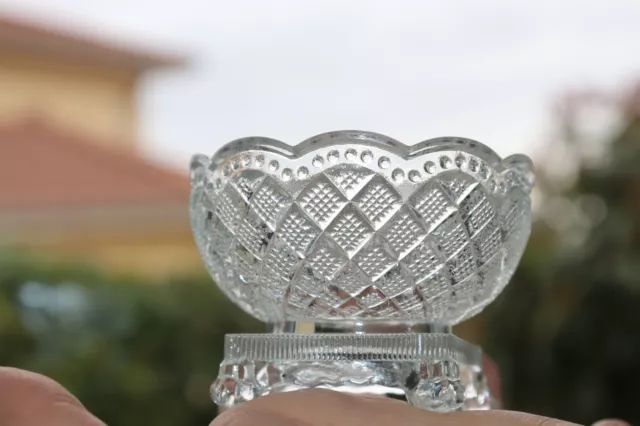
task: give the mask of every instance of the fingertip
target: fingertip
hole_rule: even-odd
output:
[[[0,367],[0,418],[5,424],[13,426],[41,425],[62,426],[104,426],[104,423],[88,412],[76,397],[72,395],[61,385],[48,377],[35,373],[8,367]]]
[[[302,424],[312,426],[330,424],[338,426],[347,425],[369,425],[376,421],[380,421],[386,424],[394,418],[394,413],[416,410],[404,402],[380,396],[363,396],[316,388],[262,396],[254,400],[226,410],[213,421],[209,426],[252,426],[257,424],[267,426],[296,426]]]
[[[484,374],[486,378],[489,389],[493,398],[498,401],[502,401],[503,394],[502,389],[502,384],[500,371],[498,366],[492,358],[485,354],[483,357],[483,368]]]
[[[285,419],[281,416],[263,412],[252,413],[239,409],[232,409],[224,412],[214,419],[209,426],[248,426],[258,424],[262,426],[296,426],[296,424]]]
[[[622,420],[614,419],[605,419],[607,420],[602,420],[595,423],[591,426],[630,426],[630,424]]]
[[[66,389],[57,382],[50,378],[41,374],[11,367],[6,367],[0,366],[0,383],[4,384],[0,388],[0,395],[4,392],[12,392],[12,386],[29,387],[34,386],[38,388],[45,389],[49,392],[62,393],[67,393]],[[69,395],[76,401],[80,404],[78,400]]]
[[[494,410],[486,411],[471,411],[442,414],[416,408],[404,403],[380,397],[365,397],[328,390],[318,389],[305,390],[264,396],[226,411],[217,418],[210,426],[294,426],[298,425],[317,426],[327,425],[344,426],[364,426],[400,424],[406,426],[430,425],[447,426],[473,425],[478,426],[561,426],[577,426],[560,420],[541,417],[525,413]]]

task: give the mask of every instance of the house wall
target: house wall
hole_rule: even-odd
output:
[[[137,135],[136,98],[135,94],[137,76],[132,71],[113,70],[95,66],[66,62],[50,58],[33,56],[25,53],[7,52],[0,52],[0,120],[11,121],[25,117],[41,117],[65,129],[69,129],[82,135],[89,136],[88,140],[113,148],[125,150],[133,150]]]
[[[23,212],[0,211],[0,248],[19,251],[38,257],[91,264],[108,273],[144,275],[151,280],[170,275],[203,271],[203,264],[198,255],[188,223],[186,200],[184,205],[175,206],[179,213],[169,214],[162,220],[150,219],[150,211],[131,216],[127,209],[117,209],[98,216],[83,217],[72,210],[54,213],[40,209]],[[81,140],[100,145],[105,148],[129,152],[135,151],[138,138],[136,88],[139,75],[135,72],[64,60],[22,52],[0,50],[0,122],[14,122],[33,118],[42,119]],[[171,208],[151,209],[165,212]]]
[[[26,238],[19,244],[11,245],[8,249],[50,260],[90,265],[107,274],[130,274],[148,278],[151,282],[172,276],[204,273],[204,267],[194,242],[190,229],[178,228],[165,228],[130,234],[106,232],[88,234],[81,232],[67,232],[58,236],[48,235],[46,239],[36,241]]]

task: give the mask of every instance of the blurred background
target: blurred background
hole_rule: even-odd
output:
[[[264,135],[294,143],[324,131],[351,128],[378,131],[410,144],[434,136],[457,135],[482,140],[503,156],[522,151],[535,159],[539,177],[534,196],[535,224],[529,247],[510,286],[484,313],[456,328],[459,336],[480,344],[501,365],[506,407],[588,424],[603,417],[618,417],[640,425],[640,306],[640,55],[640,4],[636,0],[599,2],[441,1],[179,1],[0,0],[0,363],[48,374],[71,390],[97,415],[112,426],[207,424],[215,413],[207,388],[216,375],[225,333],[263,329],[225,300],[205,274],[189,230],[187,163],[192,152],[211,154],[227,141],[247,135]]]

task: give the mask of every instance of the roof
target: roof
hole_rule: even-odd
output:
[[[90,63],[113,68],[141,71],[162,67],[176,67],[184,64],[184,58],[178,55],[167,54],[134,48],[113,42],[109,42],[77,32],[29,21],[0,13],[0,49],[5,51],[26,52],[35,54],[56,57],[84,63]]]
[[[0,125],[0,212],[5,213],[13,211],[35,211],[107,208],[121,208],[180,205],[187,209],[190,189],[188,177],[171,171],[133,154],[112,151],[36,121],[28,121],[18,124]]]

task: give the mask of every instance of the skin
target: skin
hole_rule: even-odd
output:
[[[385,426],[389,425],[418,426],[432,425],[443,426],[571,426],[566,422],[522,413],[502,411],[466,412],[447,414],[437,414],[414,408],[403,402],[379,397],[354,396],[326,390],[308,390],[262,397],[222,413],[209,426]],[[21,370],[0,367],[0,426],[105,426],[102,422],[86,410],[80,402],[55,381],[41,375]],[[626,424],[616,421],[597,422],[597,426],[620,426]]]

